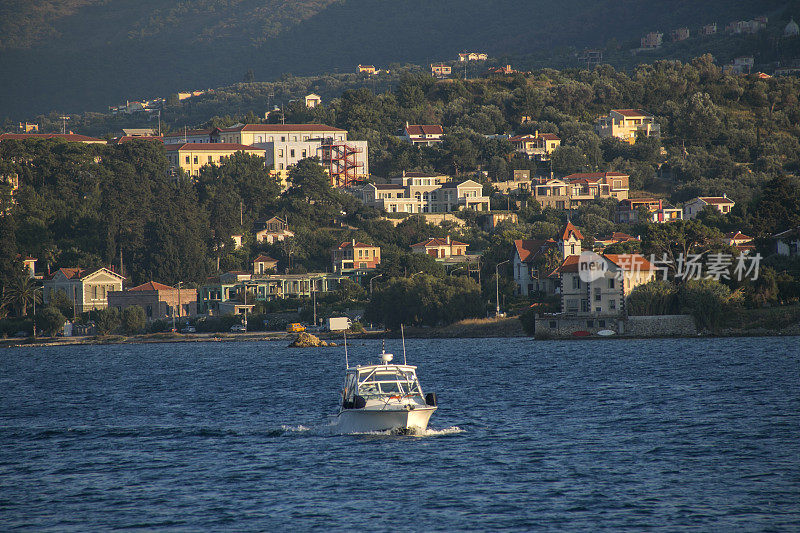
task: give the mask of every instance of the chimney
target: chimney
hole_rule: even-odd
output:
[[[355,247],[356,243],[356,240],[354,239],[353,238],[351,242],[353,247]]]
[[[448,246],[449,245],[451,244],[451,239],[449,233],[446,238],[446,242]]]
[[[535,137],[537,137],[538,139],[539,135],[539,131],[537,130],[535,130]]]

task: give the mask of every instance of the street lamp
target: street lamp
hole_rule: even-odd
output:
[[[43,287],[35,287],[33,290],[33,339],[36,339],[36,333],[37,327],[36,320],[36,301],[37,291],[43,291]]]
[[[377,275],[372,277],[369,281],[370,297],[372,296],[373,292],[373,280],[379,278],[383,276],[383,274],[379,274]]]
[[[496,264],[495,268],[496,272],[496,316],[499,317],[500,315],[499,291],[499,266],[506,263],[510,262],[510,259]]]

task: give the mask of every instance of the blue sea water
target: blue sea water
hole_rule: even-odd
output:
[[[408,340],[409,363],[416,364],[424,390],[438,393],[440,406],[427,433],[417,436],[378,435],[336,436],[329,431],[327,415],[335,412],[344,368],[342,349],[289,349],[279,342],[189,343],[7,349],[0,353],[0,530],[103,531],[118,529],[268,531],[305,530],[407,531],[496,530],[539,531],[800,531],[800,350],[797,337],[663,340],[535,341],[528,339]],[[356,340],[350,347],[350,362],[375,362],[380,342]],[[388,341],[387,348],[399,352],[399,341]]]

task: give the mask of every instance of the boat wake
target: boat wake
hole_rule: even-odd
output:
[[[423,429],[419,428],[397,429],[382,431],[348,433],[348,435],[363,436],[400,436],[423,437],[438,437],[462,433],[465,431],[457,426],[453,426],[442,429],[427,428]]]

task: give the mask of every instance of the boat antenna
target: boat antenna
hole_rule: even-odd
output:
[[[346,331],[344,331],[344,348],[345,354],[346,368],[349,368],[348,355],[347,346]]]
[[[385,336],[382,340],[382,353],[385,353]]]
[[[401,332],[402,344],[404,360],[404,365],[406,365],[407,364],[406,359],[406,353],[404,335],[404,328],[402,322],[401,324]]]

